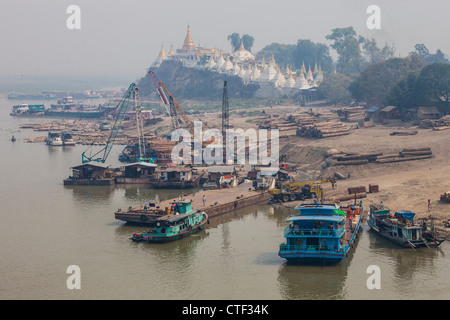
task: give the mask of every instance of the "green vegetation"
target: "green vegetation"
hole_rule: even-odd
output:
[[[240,48],[241,42],[241,40],[246,50],[250,51],[253,46],[254,41],[254,37],[251,36],[247,34],[244,34],[241,38],[239,34],[240,33],[234,33],[230,35],[229,34],[228,39],[231,43],[232,48],[233,52],[238,50]]]

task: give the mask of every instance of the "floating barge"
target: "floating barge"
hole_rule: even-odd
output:
[[[94,163],[85,163],[71,168],[73,172],[71,176],[63,181],[64,186],[85,186],[87,185],[104,186],[115,185],[115,178],[110,170],[108,165],[98,162]]]
[[[311,204],[301,204],[294,209],[299,210],[300,214],[289,217],[286,221],[290,222],[289,226],[285,228],[284,235],[286,242],[280,245],[278,254],[282,258],[286,259],[288,263],[307,264],[337,264],[350,253],[356,242],[363,214],[363,209],[362,204],[349,206],[346,213],[336,204],[324,204],[315,202]]]
[[[194,207],[198,210],[207,214],[209,218],[213,217],[242,208],[252,205],[268,201],[271,197],[269,193],[264,191],[255,191],[251,183],[244,183],[235,188],[220,189],[200,191],[190,196]],[[160,217],[170,212],[171,204],[177,199],[172,199],[151,204],[146,210],[144,206],[132,208],[125,210],[118,209],[115,213],[115,218],[122,221],[147,224],[152,222],[156,218]],[[203,195],[207,197],[204,205],[203,203]]]

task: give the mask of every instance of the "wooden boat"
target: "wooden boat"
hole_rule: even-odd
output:
[[[173,203],[170,214],[164,215],[153,219],[150,223],[151,228],[149,231],[142,233],[134,233],[131,238],[132,241],[137,242],[158,243],[162,243],[177,240],[186,237],[203,229],[209,219],[206,213],[198,211],[192,209],[192,200],[181,200]]]
[[[301,204],[294,209],[301,212],[297,215],[292,216],[285,220],[291,223],[284,231],[284,236],[286,239],[286,243],[281,244],[279,250],[279,256],[285,259],[289,262],[300,263],[336,264],[346,257],[355,245],[363,214],[363,209],[361,201],[358,205],[352,205],[347,208],[347,212],[343,211],[337,204],[320,204],[316,202],[313,204]]]
[[[398,211],[393,214],[392,215],[390,209],[382,204],[375,204],[370,206],[368,223],[372,230],[376,232],[382,236],[403,247],[419,248],[422,247],[435,247],[440,245],[445,239],[438,236],[438,234],[434,227],[432,218],[426,218],[422,219],[422,223],[418,223],[414,222],[415,213],[410,211]],[[427,223],[427,219],[431,221],[431,223]]]

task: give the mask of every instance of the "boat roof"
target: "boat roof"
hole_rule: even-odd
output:
[[[297,215],[296,216],[292,216],[287,219],[286,221],[306,221],[310,220],[315,221],[327,221],[338,222],[344,220],[345,217],[340,215],[325,216],[321,215],[311,215],[307,216]]]
[[[111,166],[108,164],[107,164],[99,162],[89,162],[87,163],[83,163],[83,164],[71,167],[71,169],[79,169],[85,167],[96,167],[106,169]]]
[[[153,163],[145,162],[139,161],[141,162],[137,162],[123,165],[122,167],[131,167],[135,166],[136,167],[158,167],[158,165]]]
[[[338,206],[340,205],[334,204],[329,203],[331,204],[320,203],[314,202],[316,203],[303,203],[295,207],[294,209],[297,210],[308,208],[312,208],[329,209],[333,210],[341,208]]]
[[[157,223],[159,221],[163,221],[172,222],[187,218],[189,216],[193,214],[197,213],[197,211],[189,211],[191,212],[180,214],[172,214],[161,216],[160,218],[156,219]]]

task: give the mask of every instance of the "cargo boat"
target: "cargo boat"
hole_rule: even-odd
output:
[[[435,247],[440,245],[445,239],[438,236],[438,234],[434,227],[433,220],[430,218],[431,224],[427,223],[427,218],[422,219],[422,223],[414,222],[415,213],[410,211],[398,211],[392,214],[390,209],[382,204],[378,204],[370,205],[368,223],[372,230],[395,243],[403,247],[417,248],[424,247]]]
[[[173,203],[169,214],[168,214],[155,218],[150,224],[151,229],[149,231],[141,233],[134,233],[130,239],[135,242],[162,243],[173,241],[186,237],[203,229],[208,220],[206,213],[192,209],[192,200],[181,200]]]
[[[45,110],[45,116],[65,117],[88,118],[99,118],[105,116],[105,111],[97,107],[85,106],[75,102],[71,96],[58,100],[57,104],[51,104],[50,109]]]
[[[282,258],[286,259],[288,263],[307,264],[338,264],[342,259],[348,255],[355,245],[360,228],[363,212],[363,207],[361,203],[349,206],[345,212],[336,204],[323,204],[316,201],[313,203],[305,204],[301,204],[295,208],[299,213],[288,218],[286,221],[290,222],[289,226],[285,228],[284,235],[286,242],[280,245],[278,254]]]
[[[44,114],[45,110],[44,105],[38,104],[40,105],[34,104],[22,104],[14,106],[13,106],[12,110],[10,114],[12,116],[44,116]]]
[[[48,136],[46,139],[46,144],[52,146],[62,146],[63,144],[62,136],[61,132],[50,132],[49,131]]]

